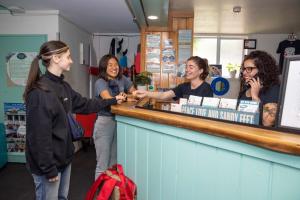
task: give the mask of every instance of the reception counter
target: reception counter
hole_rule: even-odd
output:
[[[129,103],[112,106],[112,110],[116,115],[118,138],[118,162],[124,166],[126,174],[134,180],[138,187],[138,200],[161,200],[186,199],[241,200],[245,199],[258,200],[274,199],[279,200],[285,199],[292,200],[300,200],[300,135],[217,121],[163,112],[137,108]]]

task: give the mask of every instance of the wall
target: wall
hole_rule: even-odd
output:
[[[84,51],[84,57],[87,64],[89,59],[88,53],[89,51],[89,46],[92,42],[92,35],[61,16],[59,16],[59,32],[60,40],[66,42],[70,46],[72,59],[73,59],[73,63],[70,72],[65,73],[66,77],[66,81],[67,81],[71,84],[72,88],[87,98],[89,95],[89,79],[88,66],[79,64],[79,49],[80,43],[83,43]]]
[[[288,33],[284,34],[253,34],[249,35],[249,39],[257,39],[257,45],[256,50],[261,50],[265,51],[269,53],[275,58],[278,63],[279,61],[279,54],[276,53],[279,43],[284,40],[287,39],[288,35]]]
[[[6,11],[1,10],[0,15],[0,34],[47,34],[48,36],[48,40],[55,40],[57,36],[58,28],[58,11],[54,11],[34,13],[30,13],[23,15],[13,16]]]
[[[88,96],[89,90],[89,77],[87,71],[87,67],[79,65],[79,43],[83,42],[85,48],[85,52],[88,52],[88,45],[91,44],[91,34],[81,29],[75,25],[65,19],[59,15],[59,11],[40,11],[32,12],[34,11],[29,11],[21,15],[13,16],[8,12],[4,10],[0,10],[0,34],[48,34],[48,40],[58,40],[58,31],[61,40],[65,42],[71,47],[72,52],[72,57],[74,61],[72,68],[70,73],[66,73],[66,79],[72,86],[75,89],[79,92],[84,96]]]

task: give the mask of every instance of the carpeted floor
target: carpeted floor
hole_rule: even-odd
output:
[[[0,200],[33,200],[35,195],[34,194],[34,186],[33,181],[31,176],[25,167],[25,164],[9,163],[0,170]],[[82,150],[76,153],[72,163],[71,184],[70,182],[69,199],[72,200],[83,200],[89,188],[94,180],[94,172],[96,163],[95,158],[96,160],[94,146],[88,146],[85,151]]]

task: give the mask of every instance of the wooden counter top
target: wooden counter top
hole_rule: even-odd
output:
[[[231,139],[254,145],[283,153],[291,154],[296,155],[300,155],[300,135],[258,128],[229,123],[222,122],[213,120],[196,118],[187,116],[156,111],[137,108],[136,109],[133,103],[128,102],[121,105],[115,105],[111,107],[113,113],[119,115],[131,117],[149,121],[157,123],[169,125],[201,132],[217,136]]]

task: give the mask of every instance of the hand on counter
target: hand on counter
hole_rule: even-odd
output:
[[[133,92],[133,96],[140,98],[143,98],[147,96],[148,91],[141,90],[137,90]]]
[[[126,101],[127,97],[128,96],[124,93],[121,93],[115,97],[117,101],[118,104],[122,104],[121,103]]]

